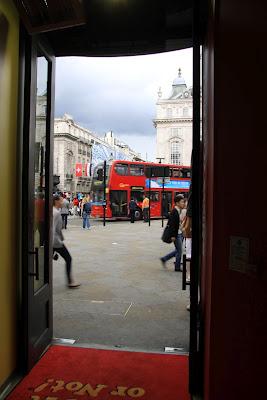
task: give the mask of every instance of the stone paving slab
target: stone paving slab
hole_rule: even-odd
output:
[[[83,285],[78,289],[68,289],[66,285],[64,261],[60,259],[54,262],[53,268],[54,310],[54,336],[58,338],[71,338],[76,339],[78,343],[87,343],[92,345],[117,346],[150,351],[163,351],[165,346],[181,347],[187,352],[189,337],[189,314],[185,307],[189,301],[189,291],[182,291],[182,273],[174,271],[173,261],[168,262],[166,270],[162,268],[159,258],[173,249],[172,245],[165,244],[160,240],[162,229],[160,220],[153,220],[150,227],[141,221],[131,224],[127,221],[108,222],[104,228],[99,221],[90,221],[93,226],[91,230],[82,230],[80,218],[74,217],[69,220],[68,229],[64,231],[65,243],[73,257],[73,270],[75,277]]]

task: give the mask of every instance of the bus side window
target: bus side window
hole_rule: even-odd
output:
[[[181,175],[182,178],[191,178],[191,169],[187,168],[183,168],[181,171],[182,174]]]
[[[191,170],[190,169],[186,169],[185,172],[185,176],[183,177],[187,178],[191,178]]]
[[[128,165],[126,164],[116,164],[115,167],[115,172],[119,175],[125,176],[128,175]]]
[[[143,165],[135,164],[137,165],[130,164],[129,169],[130,167],[130,175],[133,176],[143,176],[144,174],[144,167]]]
[[[183,173],[181,169],[172,169],[172,177],[177,178],[183,177]]]
[[[157,192],[151,191],[150,194],[150,198],[151,202],[159,202],[159,192]],[[149,197],[149,192],[146,192],[146,196]]]

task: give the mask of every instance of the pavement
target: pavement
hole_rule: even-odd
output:
[[[150,227],[142,221],[136,221],[133,225],[128,221],[118,221],[108,222],[104,228],[101,221],[91,220],[91,230],[82,230],[82,220],[78,217],[69,217],[67,230],[63,230],[65,238],[65,244],[71,253],[73,261],[73,273],[75,280],[82,284],[78,289],[70,289],[66,287],[65,264],[62,258],[53,262],[53,297],[54,319],[54,337],[58,338],[75,339],[77,344],[93,347],[127,349],[142,351],[162,352],[167,347],[179,348],[187,353],[189,344],[189,313],[186,309],[189,299],[189,290],[182,291],[182,273],[174,271],[173,259],[166,263],[167,268],[163,268],[159,258],[172,250],[174,245],[164,244],[161,240],[162,229],[161,220],[153,220]]]

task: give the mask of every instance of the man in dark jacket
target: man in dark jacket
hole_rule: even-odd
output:
[[[131,222],[132,223],[134,223],[135,219],[135,212],[137,208],[137,204],[135,199],[133,198],[132,197],[129,203],[129,211]]]
[[[181,264],[182,248],[183,236],[181,226],[180,216],[181,212],[185,205],[184,195],[177,195],[174,200],[175,206],[173,210],[171,211],[168,222],[171,239],[175,246],[175,250],[169,253],[165,256],[160,258],[161,261],[164,267],[166,262],[173,257],[176,257],[175,266],[175,271],[181,271]]]

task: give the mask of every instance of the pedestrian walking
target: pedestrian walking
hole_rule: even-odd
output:
[[[168,222],[171,239],[175,246],[175,250],[160,258],[161,261],[164,267],[166,262],[172,258],[176,256],[175,267],[175,271],[181,271],[181,266],[182,246],[183,238],[181,222],[180,216],[184,207],[184,196],[180,194],[176,196],[174,200],[175,206],[171,212],[169,218]]]
[[[69,213],[70,205],[70,204],[65,195],[63,195],[62,207],[61,209],[62,225],[63,229],[67,229],[67,222]]]
[[[143,217],[144,221],[142,222],[148,222],[149,218],[149,199],[145,194],[143,197],[142,207]]]
[[[90,229],[90,222],[89,220],[91,212],[91,206],[90,197],[88,196],[83,199],[82,210],[83,225],[83,229]]]
[[[83,198],[79,199],[79,203],[77,209],[78,214],[81,218],[82,206],[82,199]]]
[[[60,209],[62,208],[63,203],[63,199],[61,195],[55,194],[53,197],[53,249],[54,253],[57,253],[62,256],[66,263],[66,271],[68,286],[70,288],[76,288],[81,285],[73,280],[72,273],[72,258],[68,250],[64,244],[64,237],[62,231],[62,221]]]
[[[74,214],[76,216],[78,215],[78,211],[77,209],[79,205],[79,201],[77,197],[76,196],[73,200]]]
[[[135,214],[137,207],[137,203],[135,199],[133,198],[131,198],[131,199],[128,206],[129,210],[130,218],[131,223],[134,223],[135,221]]]

